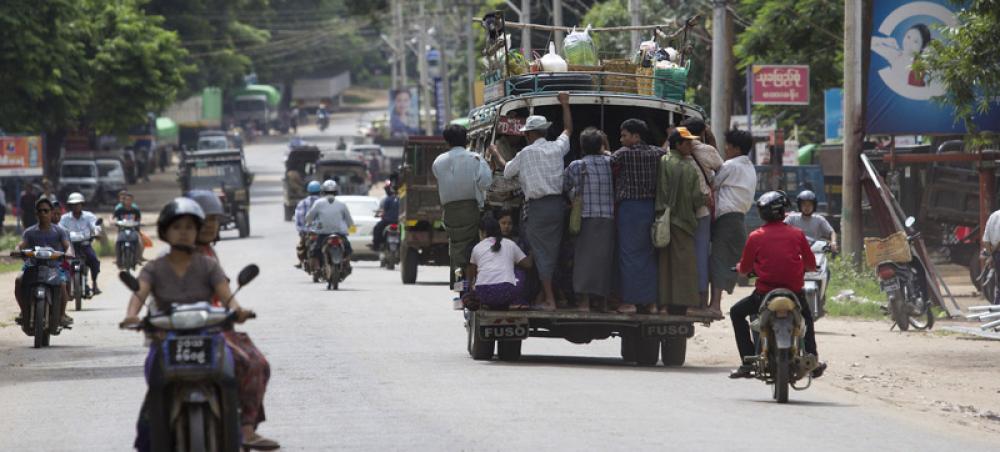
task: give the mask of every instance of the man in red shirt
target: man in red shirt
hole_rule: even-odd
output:
[[[784,223],[786,207],[790,204],[784,193],[771,191],[762,195],[756,203],[761,218],[767,223],[750,234],[737,269],[739,273],[746,275],[752,272],[758,275],[754,292],[733,306],[729,311],[741,359],[756,354],[747,317],[758,312],[765,296],[774,289],[786,289],[795,293],[799,300],[804,300],[803,288],[805,271],[815,271],[816,265],[815,258],[803,232],[799,229]],[[801,313],[806,323],[805,344],[806,352],[818,356],[811,312],[802,308]],[[744,364],[730,374],[730,378],[748,378],[752,376],[752,366]],[[820,377],[827,366],[824,362],[812,372],[814,378]]]

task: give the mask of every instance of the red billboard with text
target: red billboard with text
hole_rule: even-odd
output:
[[[42,141],[41,136],[24,136],[0,135],[0,176],[39,176],[43,174]]]
[[[809,105],[809,67],[805,65],[754,65],[751,70],[752,86],[752,104],[757,105]]]

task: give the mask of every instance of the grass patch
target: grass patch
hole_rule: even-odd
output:
[[[850,260],[839,257],[830,260],[828,265],[831,273],[831,280],[827,292],[828,300],[826,304],[827,314],[831,316],[858,317],[869,319],[880,319],[886,317],[881,308],[885,295],[881,293],[879,284],[873,270],[868,268],[857,269]],[[833,298],[845,291],[853,291],[853,297],[847,299],[837,300]]]
[[[358,95],[354,94],[344,94],[342,97],[342,103],[349,105],[357,105],[366,104],[372,101],[371,99],[365,96]]]
[[[23,262],[0,262],[0,273],[7,273],[11,272],[20,271],[23,266]]]
[[[20,243],[21,239],[20,235],[11,233],[0,236],[0,249],[5,253],[13,251],[16,246]]]

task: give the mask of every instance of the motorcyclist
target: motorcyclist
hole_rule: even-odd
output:
[[[338,141],[338,143],[336,147],[336,150],[347,150],[347,145],[346,141],[344,137],[340,137]]]
[[[67,257],[71,258],[74,256],[72,247],[69,240],[68,233],[53,222],[53,202],[46,198],[40,198],[34,203],[38,222],[25,230],[22,235],[22,241],[17,245],[16,250],[28,250],[38,247],[50,247],[58,251],[65,252]],[[60,276],[62,280],[61,294],[63,302],[63,312],[61,322],[63,326],[71,325],[74,320],[65,313],[69,300],[67,287],[68,275],[64,268],[60,268]],[[22,292],[22,274],[15,279],[15,297],[22,313],[15,318],[15,322],[25,327],[23,317],[27,309],[25,302],[25,296]]]
[[[307,235],[309,231],[305,219],[306,215],[309,211],[314,203],[320,198],[321,185],[319,181],[312,181],[306,186],[308,195],[300,201],[296,206],[294,216],[295,226],[300,238],[299,244],[297,248],[299,250],[304,249]],[[296,268],[300,268],[302,264],[295,264]]]
[[[381,201],[378,213],[380,219],[373,229],[373,239],[372,248],[375,250],[380,250],[384,244],[384,231],[387,226],[398,223],[399,205],[399,199],[391,182],[386,181],[384,188],[386,196]]]
[[[115,221],[133,221],[137,223],[141,223],[141,212],[138,206],[134,201],[134,196],[126,190],[122,190],[119,194],[119,202],[115,207],[112,217]],[[145,248],[141,243],[144,239],[145,235],[139,229],[140,243],[136,243],[137,246],[139,262],[145,262],[144,255]]]
[[[240,399],[244,446],[253,449],[269,450],[278,448],[279,444],[275,441],[256,434],[257,425],[265,420],[263,406],[263,398],[270,375],[269,363],[246,333],[226,329],[224,334],[228,346],[235,351],[234,356],[236,375]],[[220,220],[224,213],[223,205],[216,194],[208,190],[192,190],[184,195],[198,203],[205,215],[205,221],[196,239],[196,251],[219,262],[219,257],[212,245],[219,239]],[[212,303],[221,304],[221,300],[215,298]]]
[[[760,217],[767,223],[750,234],[736,271],[745,276],[752,272],[758,275],[754,292],[734,305],[729,311],[742,364],[744,358],[755,354],[747,317],[758,312],[765,296],[771,291],[777,289],[786,289],[795,293],[799,300],[803,300],[804,272],[816,270],[815,258],[802,231],[784,223],[786,209],[789,204],[785,193],[773,191],[762,194],[756,203]],[[818,356],[812,315],[809,309],[800,309],[806,325],[805,351]],[[751,378],[753,366],[743,364],[731,373],[730,378]],[[826,368],[826,363],[821,363],[812,373],[813,378],[819,378]]]
[[[347,236],[350,230],[355,225],[346,204],[335,199],[339,188],[334,180],[330,179],[323,182],[321,186],[323,197],[315,201],[305,217],[305,222],[311,225],[318,237],[311,251],[311,262],[314,268],[320,268],[320,260],[322,256],[322,247],[328,237],[335,234],[341,237],[345,248],[344,258],[348,274],[350,270],[350,258],[352,254],[352,248]]]
[[[170,245],[170,251],[165,255],[149,262],[139,273],[139,290],[132,294],[125,317],[121,323],[121,327],[133,327],[140,323],[138,316],[149,295],[154,295],[155,307],[151,306],[151,310],[164,311],[172,304],[186,304],[209,300],[214,297],[225,301],[228,308],[235,311],[237,322],[242,323],[250,317],[253,312],[242,309],[231,293],[228,279],[216,260],[195,252],[196,241],[204,222],[204,213],[196,202],[187,198],[175,198],[161,210],[157,223],[158,237]],[[149,450],[149,418],[144,401],[137,429],[135,447],[141,451]],[[158,345],[154,343],[150,350],[150,357]]]
[[[785,218],[785,223],[798,228],[804,232],[807,238],[815,240],[824,240],[830,243],[831,251],[837,253],[837,235],[827,220],[822,215],[813,215],[816,209],[817,201],[817,197],[815,193],[809,190],[804,190],[796,197],[796,201],[799,213],[792,213]]]
[[[81,193],[75,192],[70,194],[66,203],[71,211],[62,216],[59,225],[69,233],[77,232],[85,239],[96,239],[100,234],[100,228],[97,224],[97,218],[92,212],[83,210],[85,199]],[[85,260],[85,264],[89,267],[92,280],[92,295],[98,295],[102,292],[98,287],[98,276],[100,272],[100,261],[91,244],[81,244],[74,251],[76,255]]]

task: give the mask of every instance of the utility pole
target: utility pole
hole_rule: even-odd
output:
[[[466,53],[467,79],[468,107],[469,111],[476,107],[475,100],[475,94],[476,78],[475,73],[476,67],[473,42],[475,41],[474,28],[471,20],[465,20],[466,34],[465,45]],[[474,2],[468,2],[468,17],[474,17],[476,10]]]
[[[440,56],[441,86],[441,92],[438,94],[443,97],[441,104],[444,106],[443,112],[438,112],[438,115],[443,118],[444,127],[451,121],[451,92],[450,73],[446,48],[448,43],[444,25],[443,17],[447,14],[443,0],[437,0],[436,5],[435,24],[437,45]]]
[[[392,17],[392,28],[393,28],[390,40],[391,41],[390,46],[393,51],[393,60],[391,66],[391,87],[394,91],[400,88],[399,72],[400,62],[400,54],[405,52],[405,48],[401,49],[397,46],[399,43],[400,26],[396,13],[396,5],[400,0],[391,0],[390,5]]]
[[[844,0],[844,119],[843,180],[841,230],[842,242],[841,246],[843,255],[851,257],[855,265],[860,265],[863,251],[862,215],[859,159],[863,140],[862,95],[862,58],[861,54],[862,2],[857,0]]]
[[[405,40],[406,33],[403,33],[407,28],[402,16],[402,6],[403,0],[396,0],[394,6],[394,14],[397,27],[396,35],[398,40],[396,45],[400,53],[399,58],[400,88],[405,88],[409,85],[407,70],[407,48]]]
[[[713,5],[712,36],[711,110],[711,130],[715,136],[719,150],[724,149],[724,138],[730,122],[731,104],[732,65],[733,61],[732,55],[731,34],[732,27],[728,26],[731,17],[726,8],[727,0],[714,0]]]
[[[419,76],[420,94],[420,122],[425,134],[432,134],[434,130],[434,118],[429,114],[432,107],[432,98],[430,90],[429,71],[427,58],[428,46],[428,29],[425,11],[424,0],[418,0],[418,45],[417,52]]]
[[[521,29],[521,39],[522,55],[530,62],[532,49],[531,29],[526,27]],[[519,13],[520,23],[531,23],[532,9],[531,0],[521,0],[521,7]]]
[[[629,0],[628,6],[628,10],[631,20],[630,22],[633,27],[641,25],[642,18],[641,17],[641,0]],[[631,44],[631,49],[638,49],[640,44],[640,33],[637,29],[630,32]]]
[[[553,0],[552,4],[553,12],[553,25],[557,27],[563,27],[563,6],[562,0]],[[562,53],[563,39],[563,31],[559,30],[554,32],[555,47],[558,53]]]

